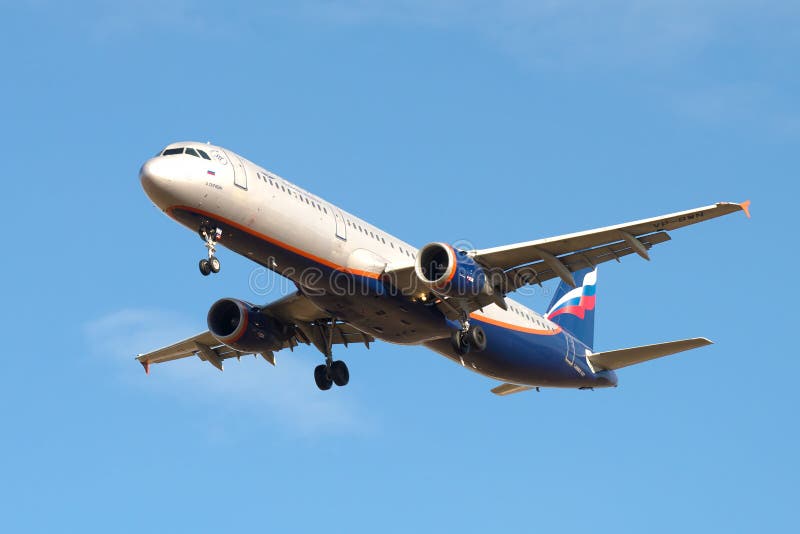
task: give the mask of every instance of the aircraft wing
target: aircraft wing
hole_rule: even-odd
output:
[[[261,308],[262,312],[278,320],[292,328],[293,333],[278,350],[287,348],[291,350],[300,343],[313,344],[324,353],[327,349],[327,337],[330,336],[331,345],[348,345],[352,343],[363,343],[368,346],[375,338],[345,323],[330,324],[330,318],[302,294],[297,293],[283,298]],[[252,353],[239,351],[221,343],[209,330],[165,347],[137,356],[137,360],[142,364],[148,374],[150,365],[198,355],[202,361],[207,361],[219,369],[223,369],[222,362],[226,359]],[[274,350],[260,353],[263,358],[274,365],[275,361]]]
[[[622,257],[635,253],[649,261],[648,249],[671,239],[669,231],[739,211],[744,211],[749,218],[749,201],[741,203],[724,202],[684,211],[607,227],[515,244],[467,252],[486,269],[494,294],[503,296],[529,284],[538,284],[557,277],[574,286],[572,272],[613,260],[619,261]],[[398,287],[406,295],[417,295],[425,291],[417,281],[413,265],[406,264],[388,268],[384,275],[388,281]],[[448,307],[475,310],[487,304],[487,299],[475,301]]]
[[[749,218],[749,201],[740,204],[726,202],[617,225],[511,245],[473,251],[472,255],[477,262],[489,268],[503,271],[506,275],[501,289],[504,294],[513,291],[526,284],[540,283],[558,276],[574,287],[571,272],[586,268],[633,253],[649,260],[648,250],[654,245],[670,240],[669,231],[739,211],[745,211]]]

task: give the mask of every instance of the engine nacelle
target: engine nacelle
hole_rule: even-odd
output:
[[[262,313],[259,308],[250,303],[235,299],[228,298],[219,300],[212,305],[208,313],[207,320],[209,331],[222,343],[238,351],[257,353],[281,349],[283,342],[291,336],[285,326],[277,320]]]
[[[445,296],[454,297],[475,297],[484,292],[486,284],[486,276],[482,267],[473,260],[465,251],[457,250],[445,243],[431,243],[426,245],[418,252],[415,269],[418,278],[435,293]]]

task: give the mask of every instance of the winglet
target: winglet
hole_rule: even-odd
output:
[[[145,361],[140,361],[144,369],[146,374],[149,375],[150,369],[150,364],[149,360],[143,360]]]
[[[751,202],[750,200],[747,200],[743,202],[739,204],[739,205],[744,212],[747,217],[747,218],[751,218],[751,215],[749,210]]]

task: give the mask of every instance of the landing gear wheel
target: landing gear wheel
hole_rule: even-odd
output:
[[[479,352],[485,350],[487,343],[487,338],[485,333],[481,327],[477,325],[470,327],[467,336],[469,341],[469,345],[475,350]]]
[[[331,371],[332,379],[335,384],[340,387],[347,385],[349,381],[349,371],[347,365],[342,361],[332,361],[331,367]]]
[[[471,348],[470,344],[469,335],[457,330],[452,333],[451,338],[451,343],[455,351],[462,356],[468,354]]]
[[[327,366],[323,364],[316,367],[314,371],[314,377],[316,384],[319,389],[324,391],[330,389],[333,383],[332,378],[328,374]]]
[[[212,226],[209,221],[205,220],[199,225],[198,234],[204,242],[207,249],[208,259],[201,260],[200,265],[201,273],[205,276],[211,273],[218,273],[220,270],[220,262],[215,255],[217,242],[222,237],[222,229]]]

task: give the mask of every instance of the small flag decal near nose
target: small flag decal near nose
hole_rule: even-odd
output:
[[[207,174],[210,175],[215,176],[215,171],[211,170],[207,170]]]

